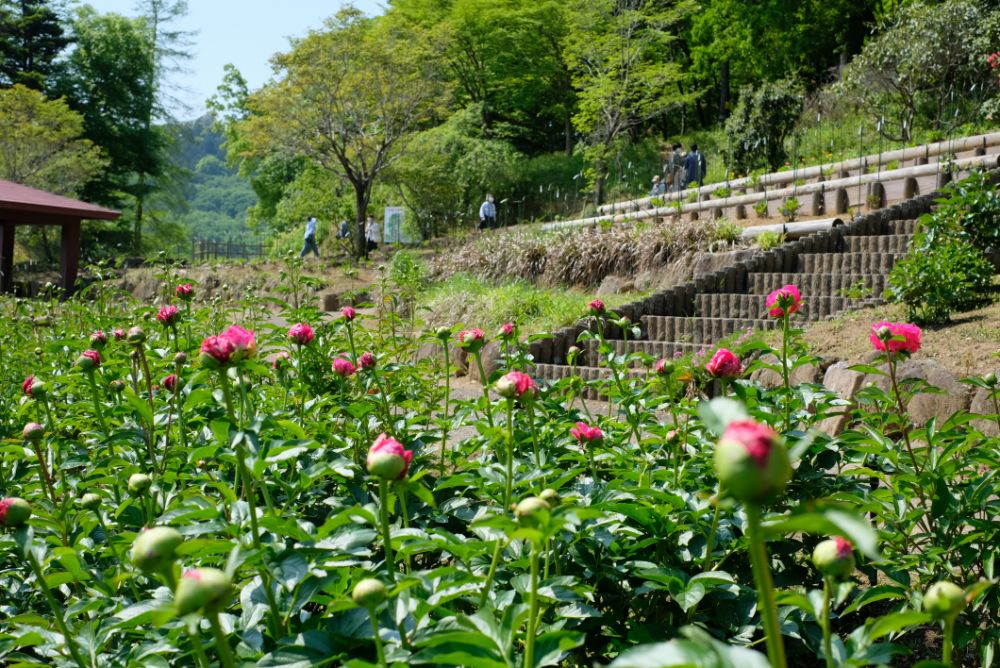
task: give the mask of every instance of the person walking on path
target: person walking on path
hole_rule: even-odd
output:
[[[664,177],[667,186],[671,192],[679,192],[683,189],[685,174],[685,157],[680,143],[674,143],[672,147],[672,152],[664,168]]]
[[[494,203],[492,194],[488,193],[483,203],[481,204],[479,212],[479,223],[478,230],[488,229],[496,227],[496,208]]]
[[[685,187],[691,187],[694,183],[699,187],[703,185],[707,169],[706,161],[703,155],[699,152],[697,144],[692,144],[690,152],[687,155],[684,162],[686,181]]]
[[[310,250],[319,258],[320,256],[316,239],[316,235],[317,219],[314,217],[310,217],[307,222],[305,232],[303,247],[300,253],[300,258],[304,258]]]
[[[376,250],[380,241],[379,228],[373,217],[369,216],[366,223],[365,234],[367,246],[367,253]]]
[[[661,180],[659,175],[654,175],[652,181],[652,185],[650,193],[650,197],[661,197],[666,193],[666,189],[665,185]]]

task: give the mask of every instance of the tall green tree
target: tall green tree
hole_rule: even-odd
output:
[[[52,84],[52,78],[58,68],[57,59],[70,42],[64,30],[61,18],[51,3],[46,0],[0,0],[0,86],[10,86],[18,84],[37,90],[48,90]]]
[[[363,229],[374,184],[401,155],[411,134],[432,119],[441,94],[433,60],[426,58],[421,45],[350,8],[342,10],[320,30],[295,42],[292,51],[275,57],[274,64],[278,80],[253,94],[248,101],[249,116],[238,125],[246,143],[242,154],[248,157],[285,156],[292,158],[302,155],[332,174],[344,179],[354,191],[356,226],[354,231],[355,253],[360,256],[366,252]]]
[[[684,76],[678,61],[670,59],[670,47],[677,37],[675,30],[679,21],[693,6],[684,2],[668,6],[654,0],[575,0],[570,3],[571,29],[567,39],[566,58],[573,72],[573,80],[578,92],[578,106],[573,122],[585,136],[585,153],[590,165],[588,172],[597,205],[603,202],[609,162],[622,141],[627,141],[629,132],[670,109],[693,99],[693,95],[679,95],[675,84]]]
[[[69,55],[62,90],[84,118],[87,136],[100,146],[109,160],[107,168],[85,188],[84,194],[92,200],[116,206],[132,204],[133,250],[140,254],[142,247],[143,203],[166,170],[166,138],[162,130],[150,122],[156,107],[156,67],[155,48],[146,21],[111,13],[102,15],[86,5],[76,13],[72,24],[76,46]]]

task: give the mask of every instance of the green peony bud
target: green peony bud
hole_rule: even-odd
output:
[[[545,488],[538,497],[552,507],[558,507],[561,503],[561,498],[556,490],[549,488]]]
[[[217,612],[225,607],[232,595],[232,585],[231,578],[223,572],[214,568],[199,568],[185,571],[182,576],[175,592],[175,601],[179,614],[184,615],[201,610],[210,613]]]
[[[138,345],[142,343],[146,340],[146,335],[144,331],[141,327],[135,326],[128,330],[126,337],[127,342],[134,345]],[[149,315],[147,312],[144,317],[148,319]]]
[[[135,496],[141,496],[147,492],[148,492],[152,485],[152,478],[145,474],[137,473],[130,476],[127,483],[129,492]]]
[[[165,567],[173,563],[176,548],[183,542],[184,538],[180,533],[171,527],[160,526],[144,530],[138,535],[133,544],[131,558],[134,566],[145,573],[151,573],[160,571]]]
[[[352,598],[356,604],[370,609],[376,607],[386,600],[387,594],[386,588],[379,580],[371,578],[365,578],[356,584],[352,593]]]
[[[102,498],[97,493],[86,493],[79,500],[80,507],[86,510],[96,510],[101,506]]]
[[[773,498],[783,490],[792,473],[790,459],[786,448],[779,442],[778,435],[768,427],[749,420],[738,420],[728,426],[717,444],[714,457],[716,473],[725,493],[741,501],[749,503],[763,503]]]
[[[40,443],[45,434],[45,430],[43,426],[35,422],[26,423],[22,433],[24,440],[34,444]]]
[[[966,605],[965,591],[950,581],[939,581],[930,586],[924,595],[923,606],[924,611],[930,613],[934,619],[946,619],[956,617]]]
[[[452,332],[450,328],[446,327],[438,327],[435,331],[435,336],[442,341],[446,341],[450,339]]]
[[[551,506],[547,501],[539,497],[532,496],[524,499],[519,503],[514,506],[514,514],[519,524],[526,527],[533,528],[539,528],[548,517]]]
[[[815,548],[812,557],[813,563],[820,573],[838,580],[847,578],[853,573],[855,566],[855,560],[851,543],[840,536],[820,542]]]

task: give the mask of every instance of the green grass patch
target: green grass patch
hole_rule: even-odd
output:
[[[563,287],[553,288],[537,286],[525,280],[496,284],[464,274],[457,274],[447,279],[436,283],[418,296],[418,306],[428,326],[450,326],[457,323],[467,327],[480,327],[490,334],[506,321],[514,321],[522,332],[548,331],[571,324],[584,315],[589,301],[595,297],[595,292]],[[610,309],[646,296],[644,293],[628,292],[600,297]]]

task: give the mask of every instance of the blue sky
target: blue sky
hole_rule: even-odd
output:
[[[342,3],[337,0],[188,0],[189,12],[183,21],[177,23],[177,28],[197,32],[193,39],[194,58],[187,63],[189,73],[172,75],[170,93],[187,105],[188,109],[176,108],[172,111],[179,119],[195,118],[203,113],[205,99],[212,95],[221,81],[225,64],[233,62],[247,80],[252,89],[261,86],[271,75],[269,60],[272,54],[288,50],[288,38],[303,35],[311,29],[320,27],[324,19],[336,13]],[[130,16],[136,15],[136,0],[89,0],[89,4],[101,12],[115,12]],[[352,4],[370,15],[382,13],[383,0],[355,0]]]

